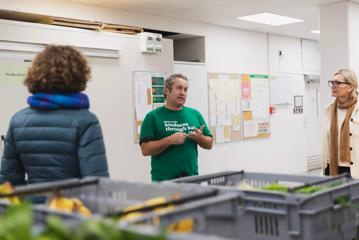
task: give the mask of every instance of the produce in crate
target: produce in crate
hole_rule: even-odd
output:
[[[175,206],[170,204],[165,204],[170,201],[164,197],[159,197],[151,198],[139,204],[132,205],[124,209],[125,214],[120,218],[120,221],[131,221],[139,218],[142,216],[144,216],[147,209],[151,209],[151,211],[158,213],[165,213],[174,209],[175,209]],[[194,220],[190,218],[184,219],[172,224],[167,227],[167,231],[176,232],[192,232],[194,227]],[[153,224],[158,225],[160,224],[160,219],[157,217],[153,219]],[[180,195],[176,194],[172,196],[170,200],[177,199]],[[127,215],[126,212],[130,212]]]
[[[149,207],[154,207],[157,205],[163,204],[166,202],[166,198],[164,197],[157,197],[148,200],[142,203],[131,205],[125,208],[124,211],[125,212],[129,212],[120,218],[121,221],[130,221],[138,218],[144,215],[143,209]]]
[[[89,209],[85,207],[81,200],[77,198],[67,198],[61,195],[57,194],[50,199],[48,205],[50,209],[58,210],[69,213],[79,213],[85,216],[91,216],[91,212]]]
[[[308,194],[317,192],[326,189],[324,188],[329,188],[331,187],[319,186],[306,186],[308,187],[304,187],[299,189],[295,191],[297,193]],[[335,186],[330,186],[333,187]]]
[[[237,189],[242,190],[264,190],[282,192],[290,192],[300,194],[309,194],[328,189],[341,185],[341,183],[335,183],[316,185],[304,185],[293,188],[285,184],[279,183],[273,183],[269,184],[259,187],[255,187],[250,184],[245,178],[244,180],[240,181],[236,186]]]
[[[341,183],[335,183],[319,185],[315,185],[301,186],[294,189],[295,190],[292,189],[288,186],[283,184],[274,183],[261,187],[262,190],[278,191],[283,192],[291,192],[299,194],[310,194],[318,192],[324,190],[328,189],[341,185]]]
[[[8,182],[6,182],[0,185],[0,194],[9,194],[14,192],[14,187]],[[11,197],[7,197],[3,199],[10,201],[8,202],[15,204],[19,204],[20,202],[19,198],[15,196]]]
[[[186,233],[193,232],[193,230],[195,223],[193,219],[189,218],[185,219],[183,219],[175,223],[168,226],[167,229],[168,231],[173,232]]]
[[[165,197],[156,197],[145,201],[145,202],[137,204],[131,205],[125,208],[124,211],[128,212],[130,211],[134,211],[141,210],[145,207],[157,206],[156,205],[167,203],[165,202],[167,201]]]
[[[249,182],[247,179],[245,179],[241,181],[236,185],[236,189],[237,188],[241,190],[251,190],[255,189]]]
[[[74,225],[70,225],[64,220],[57,216],[49,216],[43,223],[33,222],[35,218],[31,217],[33,213],[29,204],[25,203],[9,207],[0,217],[0,240],[91,240],[161,240],[165,240],[166,238],[164,233],[155,233],[149,234],[138,232],[135,230],[119,229],[116,222],[106,219],[90,218],[78,223]],[[34,225],[37,225],[36,231],[34,231]]]
[[[284,192],[288,192],[289,188],[288,186],[281,184],[275,183],[271,183],[273,184],[266,185],[260,188],[260,189],[264,190],[277,191]]]

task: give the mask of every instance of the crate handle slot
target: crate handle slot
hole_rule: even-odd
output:
[[[254,212],[261,214],[267,214],[280,215],[284,216],[288,213],[286,211],[270,209],[261,208],[253,207],[244,207],[243,209],[247,211]]]
[[[185,177],[177,179],[172,180],[172,182],[181,183],[188,183],[199,182],[208,181],[212,179],[213,178],[221,177],[225,177],[233,175],[242,174],[244,173],[244,170],[240,170],[242,171],[228,171],[216,173],[206,175],[202,175]]]

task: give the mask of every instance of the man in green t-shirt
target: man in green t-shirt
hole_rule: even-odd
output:
[[[165,79],[164,92],[166,103],[164,106],[155,109],[147,114],[141,126],[140,141],[141,151],[144,156],[151,156],[151,169],[152,181],[160,181],[177,178],[183,176],[198,175],[198,165],[197,161],[198,157],[197,144],[206,149],[212,149],[213,141],[212,135],[202,116],[197,110],[184,106],[186,100],[188,87],[188,81],[187,77],[181,74],[174,74]]]

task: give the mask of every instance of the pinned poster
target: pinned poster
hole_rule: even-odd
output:
[[[153,73],[151,74],[151,78],[152,98],[152,102],[155,104],[163,105],[165,103],[165,99],[163,94],[164,92],[164,81],[165,79],[163,74],[159,73]]]
[[[241,124],[240,115],[241,111],[240,107],[241,83],[240,74],[212,73],[208,73],[209,99],[209,125],[216,143],[220,143],[238,141],[241,139]]]
[[[248,121],[244,121],[244,137],[256,137],[258,133],[258,123],[256,121],[250,120]]]
[[[222,127],[216,127],[215,132],[216,136],[216,140],[215,138],[216,143],[221,143],[230,142],[231,140],[231,133],[232,131],[230,126],[224,126]]]
[[[225,142],[224,131],[224,127],[216,127],[215,130],[215,142],[218,143],[223,143]]]
[[[151,80],[151,73],[147,72],[136,72],[134,75],[134,88],[135,100],[136,106],[142,107],[143,106],[152,104]]]
[[[251,97],[251,85],[250,78],[246,75],[244,76],[242,76],[242,100],[249,100]]]
[[[251,104],[250,100],[246,99],[247,100],[243,99],[242,102],[242,111],[251,111]]]
[[[226,142],[230,142],[231,140],[231,127],[229,126],[224,126],[223,130],[224,140]]]
[[[240,115],[233,115],[232,126],[233,124],[233,130],[235,131],[239,131],[241,129],[240,124],[241,126]]]
[[[242,105],[243,127],[243,133],[244,139],[266,138],[270,136],[269,111],[269,75],[245,74],[241,74],[242,82]]]
[[[143,121],[147,113],[151,111],[152,109],[152,105],[144,105],[136,104],[135,110],[136,112],[135,111],[137,121]]]
[[[135,125],[135,142],[138,142],[139,140],[141,125],[147,113],[156,108],[162,106],[165,102],[164,96],[163,96],[165,76],[164,73],[155,73],[143,71],[136,71],[133,73],[134,83],[133,82],[134,90],[134,103],[135,109],[134,113]]]
[[[258,122],[258,133],[268,134],[270,133],[269,122]]]

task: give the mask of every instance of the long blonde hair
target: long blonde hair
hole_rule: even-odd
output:
[[[339,69],[335,74],[334,72],[334,76],[337,75],[341,75],[344,79],[344,80],[352,85],[353,89],[353,91],[351,91],[351,95],[354,99],[355,98],[358,96],[358,89],[357,91],[358,84],[356,74],[355,72],[349,69]]]

